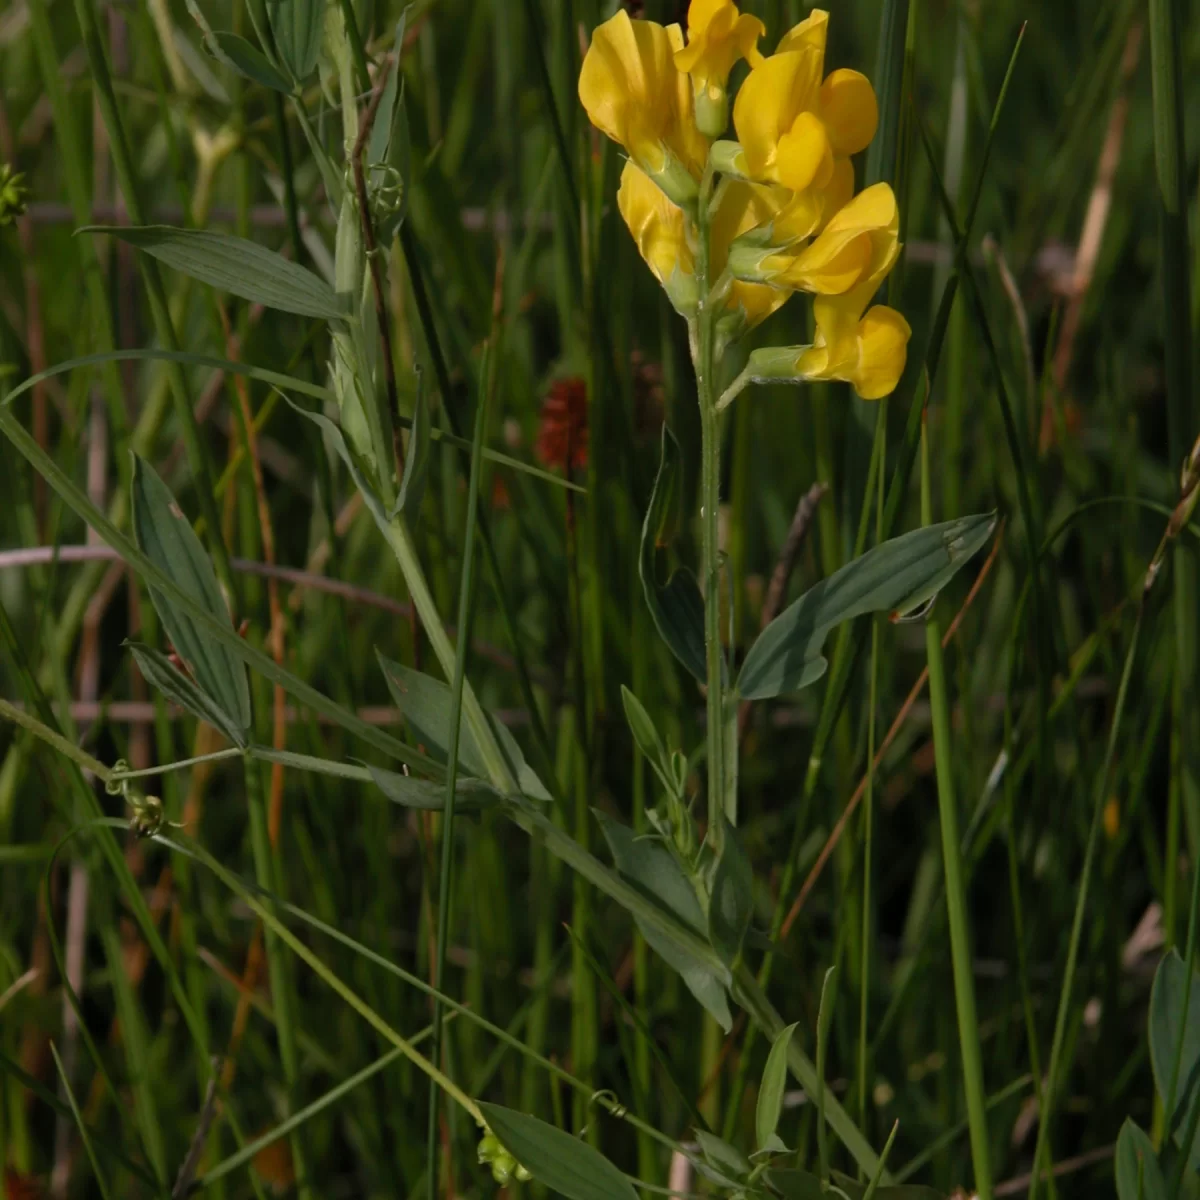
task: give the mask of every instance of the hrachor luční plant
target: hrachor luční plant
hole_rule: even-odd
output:
[[[279,389],[349,475],[397,563],[444,680],[381,657],[386,683],[424,753],[369,725],[240,637],[230,623],[228,571],[218,522],[207,522],[205,549],[162,480],[140,459],[131,473],[133,539],[96,509],[3,405],[0,428],[71,506],[141,575],[183,667],[150,646],[132,648],[142,674],[173,701],[223,734],[233,747],[214,756],[273,762],[360,783],[397,804],[440,812],[442,852],[436,962],[429,982],[403,977],[437,997],[431,1052],[425,1057],[290,933],[287,921],[309,919],[298,908],[263,903],[274,882],[266,829],[252,799],[257,885],[243,884],[197,844],[171,834],[158,805],[148,806],[124,769],[108,771],[109,785],[131,797],[136,830],[196,859],[245,900],[265,928],[281,1030],[289,987],[278,956],[294,952],[432,1081],[430,1146],[443,1093],[480,1126],[480,1158],[502,1182],[531,1177],[570,1197],[633,1196],[630,1181],[592,1147],[534,1117],[472,1097],[448,1075],[439,1050],[444,1009],[508,1037],[443,992],[454,815],[486,806],[508,817],[592,885],[629,910],[647,942],[681,977],[698,1002],[728,1032],[734,1004],[773,1042],[759,1092],[755,1147],[748,1153],[699,1128],[696,1167],[715,1188],[736,1195],[812,1195],[812,1188],[857,1186],[830,1172],[824,1140],[827,1123],[872,1185],[887,1179],[885,1162],[824,1085],[821,1056],[829,1015],[824,1010],[815,1064],[769,1001],[746,960],[764,940],[751,930],[753,872],[738,839],[737,708],[812,685],[827,669],[822,652],[831,629],[861,615],[917,612],[988,539],[995,519],[988,513],[921,528],[877,546],[806,592],[767,626],[740,665],[728,660],[722,645],[723,560],[717,539],[722,415],[753,382],[845,380],[866,400],[888,396],[903,372],[910,327],[897,311],[872,301],[900,252],[898,205],[886,182],[855,192],[853,157],[870,143],[878,120],[872,85],[856,70],[825,71],[826,13],[817,10],[781,38],[772,56],[758,53],[763,24],[725,0],[693,0],[687,33],[619,14],[595,30],[581,69],[578,92],[591,120],[629,153],[616,201],[640,251],[688,327],[702,430],[702,587],[686,568],[659,583],[657,545],[674,503],[680,453],[669,430],[642,533],[639,568],[654,626],[706,694],[707,811],[691,812],[684,748],[665,745],[652,716],[631,691],[623,693],[630,728],[662,786],[649,837],[606,815],[599,818],[616,869],[595,858],[547,814],[555,781],[538,779],[514,737],[486,711],[465,673],[477,528],[485,430],[495,388],[487,351],[478,369],[478,399],[471,450],[460,599],[452,641],[413,539],[434,431],[427,387],[415,370],[400,367],[391,338],[383,254],[403,221],[408,148],[402,90],[386,62],[373,76],[345,17],[352,5],[249,5],[262,51],[201,21],[207,46],[226,66],[280,93],[294,108],[336,219],[332,285],[303,265],[229,234],[143,225],[106,229],[172,268],[253,302],[327,323],[330,347],[325,385],[223,362]],[[289,753],[253,741],[247,665],[403,770]],[[820,1108],[820,1176],[781,1163],[789,1152],[777,1132],[789,1071]],[[735,372],[740,339],[797,291],[814,295],[811,344],[755,349]],[[308,118],[302,88],[319,73],[324,93],[339,109],[344,160],[330,154]],[[680,1144],[547,1060],[558,1078],[675,1151]],[[740,58],[751,68],[731,104],[726,83]],[[102,54],[90,62],[102,96],[111,95]],[[429,1186],[436,1195],[439,1155],[429,1153]],[[86,41],[95,16],[79,3]],[[53,736],[29,716],[25,727]]]

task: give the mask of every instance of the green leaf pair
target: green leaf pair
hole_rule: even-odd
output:
[[[452,690],[448,685],[420,672],[378,655],[378,660],[394,702],[413,732],[425,745],[427,753],[444,761],[450,740],[453,707]],[[548,802],[551,798],[544,785],[528,764],[518,744],[508,729],[492,715],[488,713],[488,721],[522,795],[535,800]],[[458,747],[459,767],[474,779],[461,780],[459,786],[477,798],[481,794],[479,784],[488,777],[486,763],[469,724],[464,720],[460,727]],[[388,784],[396,791],[395,780],[404,777],[394,776]],[[376,782],[389,793],[377,777]]]
[[[838,624],[869,613],[885,612],[901,618],[933,599],[959,569],[984,545],[995,528],[996,516],[990,512],[922,528],[880,544],[813,587],[772,621],[753,644],[740,671],[735,691],[742,699],[767,699],[812,685],[826,672],[827,662],[820,652],[828,635]],[[644,594],[657,630],[676,657],[700,683],[706,680],[703,600],[693,574],[680,567],[663,586],[655,577],[656,548],[665,543],[675,514],[680,471],[679,446],[669,428],[664,425],[660,466],[643,526],[639,565]]]
[[[178,604],[151,585],[150,598],[176,651],[191,673],[191,678],[153,648],[133,644],[131,650],[146,679],[195,716],[213,725],[238,747],[246,747],[251,723],[250,695],[244,664],[226,647],[215,641]],[[228,624],[232,619],[206,552],[166,484],[142,458],[133,455],[132,506],[134,532],[139,548],[179,586],[217,619]]]

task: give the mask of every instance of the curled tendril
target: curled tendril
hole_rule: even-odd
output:
[[[617,1119],[624,1119],[628,1114],[628,1108],[619,1099],[615,1092],[609,1089],[602,1089],[593,1093],[589,1099],[589,1106],[596,1104],[602,1105],[610,1115]]]
[[[129,763],[124,759],[118,759],[112,766],[109,776],[105,781],[105,789],[107,794],[111,796],[126,796],[128,789],[128,780],[121,777],[129,770]]]
[[[105,783],[106,794],[113,796],[122,796],[131,811],[128,827],[140,838],[152,837],[160,832],[164,827],[183,828],[182,824],[166,820],[163,802],[159,796],[145,794],[133,787],[127,773],[130,769],[129,763],[122,758],[115,762]]]

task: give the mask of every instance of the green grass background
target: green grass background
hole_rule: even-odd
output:
[[[923,122],[961,222],[979,171],[992,110],[1023,22],[1028,23],[987,164],[968,254],[981,304],[953,307],[928,409],[934,519],[997,507],[1006,520],[999,553],[947,652],[954,773],[965,856],[995,1179],[1019,1182],[1034,1154],[1030,1072],[1048,1059],[1081,866],[1141,580],[1178,491],[1179,463],[1200,429],[1187,391],[1170,426],[1166,363],[1194,363],[1200,287],[1163,312],[1148,11],[1139,0],[912,0],[914,59],[899,187],[907,248],[891,296],[913,325],[911,386],[955,252],[917,126]],[[413,160],[405,241],[386,248],[396,347],[438,394],[438,420],[469,432],[494,304],[501,334],[488,443],[533,462],[542,402],[556,380],[578,376],[589,390],[590,452],[582,497],[504,467],[484,473],[499,575],[477,563],[470,678],[562,798],[554,817],[606,859],[591,806],[636,823],[657,796],[623,721],[619,685],[633,688],[672,743],[691,753],[703,740],[703,699],[654,634],[636,579],[637,544],[665,415],[681,440],[693,495],[700,437],[684,329],[644,268],[614,208],[619,154],[588,126],[574,94],[583,37],[609,10],[593,0],[432,0],[412,6],[402,64]],[[84,814],[55,754],[8,724],[0,727],[0,990],[37,970],[0,1008],[0,1160],[46,1182],[56,1161],[68,1164],[70,1195],[97,1194],[77,1130],[30,1087],[59,1088],[48,1043],[69,1051],[72,1087],[94,1138],[172,1179],[192,1140],[203,1099],[199,1053],[158,966],[147,964],[120,886],[85,832],[45,878],[53,846]],[[689,1103],[748,1150],[765,1043],[739,1026],[726,1042],[623,914],[499,817],[459,820],[448,992],[674,1138],[690,1137]],[[871,859],[860,812],[853,817],[774,963],[771,997],[811,1052],[824,969],[841,963],[828,1075],[875,1145],[900,1121],[889,1164],[946,1193],[971,1177],[945,910],[928,701],[919,696],[875,776]],[[1125,1116],[1155,1125],[1145,1012],[1159,947],[1184,940],[1200,816],[1194,764],[1195,595],[1176,591],[1174,560],[1149,599],[1106,792],[1107,812],[1067,1017],[1051,1149],[1062,1197],[1112,1192],[1111,1148]],[[103,224],[124,212],[71,5],[12,0],[0,14],[0,158],[26,174],[28,217],[0,234],[0,387],[94,350],[156,344],[132,249],[73,232],[78,197]],[[333,235],[316,171],[290,119],[285,158],[271,96],[205,56],[185,6],[141,1],[99,10],[147,219],[238,232],[277,250],[289,244],[281,190],[290,173],[316,268]],[[728,424],[723,470],[734,643],[745,650],[799,497],[816,481],[830,485],[794,568],[791,596],[848,560],[859,524],[876,409],[831,386],[747,391]],[[173,761],[203,750],[196,727],[149,694],[121,640],[163,641],[144,589],[106,564],[45,561],[0,569],[0,604],[66,732],[103,761]],[[285,897],[423,978],[430,972],[436,824],[391,806],[368,787],[287,771],[282,780],[278,883]],[[823,687],[752,709],[742,748],[741,833],[755,871],[758,926],[787,908],[866,769],[871,690],[863,656],[808,798],[803,794]],[[374,655],[430,662],[403,611],[404,582],[366,513],[342,519],[317,568],[353,590],[280,587],[287,666],[325,693],[387,719],[390,700]],[[65,372],[15,402],[20,419],[102,506],[121,494],[132,437],[194,518],[201,509],[159,363]],[[293,963],[296,1080],[287,1087],[263,969],[227,1101],[249,1137],[381,1058],[389,1047],[301,964]],[[311,1195],[417,1196],[425,1173],[426,1081],[398,1061],[314,1114],[301,1130]],[[226,1047],[255,921],[207,872],[131,839],[125,857],[149,900],[214,1050]],[[664,1186],[667,1155],[461,1016],[448,1027],[447,1070],[468,1092],[580,1129],[625,1169]],[[276,562],[305,569],[353,490],[276,395],[251,382]],[[182,345],[321,380],[327,348],[300,318],[264,313],[165,273]],[[193,382],[228,545],[238,558],[264,561],[264,535],[237,390],[196,369]],[[163,777],[166,810],[231,870],[253,874],[243,773],[220,765]],[[443,613],[456,609],[469,455],[440,449],[416,539]],[[88,533],[6,445],[0,475],[0,545],[8,549],[82,545]],[[401,1032],[428,1024],[428,998],[327,939],[301,931],[321,959]],[[875,745],[924,666],[922,626],[881,624]],[[1179,2],[1185,184],[1194,221],[1200,130],[1200,11]],[[833,3],[828,63],[876,72],[880,0]],[[454,1195],[493,1194],[469,1121],[456,1117],[443,1131]],[[75,945],[82,1008],[108,1080],[66,1019],[48,929]],[[289,714],[288,749],[346,759],[364,749],[304,711]],[[866,1094],[858,1087],[864,868],[871,871]],[[806,341],[807,304],[796,298],[753,335],[753,345]],[[266,581],[242,572],[238,616],[269,650]],[[355,5],[371,50],[388,47],[400,5],[382,0]],[[282,1168],[264,1160],[211,1185],[216,1195],[245,1196]],[[793,0],[757,0],[769,44],[807,9]],[[815,1156],[814,1106],[785,1112],[783,1140]],[[1064,527],[1045,549],[1041,607],[1028,619],[1029,546]],[[982,556],[937,601],[943,628],[963,603]],[[0,660],[0,695],[29,701],[12,647]],[[114,1195],[152,1194],[124,1166],[100,1158]],[[249,31],[241,4],[203,4],[213,27]],[[272,740],[272,689],[253,680],[257,737]],[[339,120],[312,86],[307,107],[332,146]],[[888,410],[889,478],[909,413],[895,401]],[[229,1123],[218,1120],[204,1167],[236,1150]],[[434,351],[413,290],[419,268],[440,348]],[[615,989],[637,1010],[663,1061],[612,998]],[[920,523],[915,484],[901,507],[900,530]],[[679,20],[681,4],[646,0],[646,16]],[[1002,396],[1012,406],[1020,466],[1002,420]],[[685,523],[679,549],[694,562],[699,531]],[[517,658],[532,678],[536,713],[518,681]],[[1034,499],[1032,532],[1019,503],[1022,485]]]

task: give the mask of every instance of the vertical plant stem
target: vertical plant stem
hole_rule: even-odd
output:
[[[992,1186],[984,1084],[971,959],[971,950],[951,750],[951,726],[939,621],[931,614],[925,626],[936,774],[948,918],[960,1048],[976,1193],[980,1200],[991,1200]],[[927,430],[923,420],[921,432],[921,507],[923,524],[932,524],[932,503]]]
[[[695,269],[700,299],[693,341],[694,361],[702,434],[701,507],[705,615],[707,772],[708,776],[708,837],[718,858],[723,840],[724,820],[736,825],[736,797],[725,797],[725,744],[723,710],[724,665],[720,629],[720,583],[721,573],[719,536],[720,462],[720,415],[716,407],[717,396],[714,359],[713,316],[709,300],[709,204],[714,180],[710,168],[701,183],[698,204],[700,235]]]
[[[474,556],[477,504],[483,460],[482,449],[490,405],[493,348],[489,342],[485,347],[480,374],[480,394],[474,429],[463,547],[463,562],[458,601],[457,638],[453,672],[445,805],[441,834],[441,856],[437,924],[436,968],[433,986],[443,991],[449,928],[451,893],[453,879],[455,798],[465,683],[465,662],[469,643],[474,581]],[[441,1105],[439,1083],[431,1077],[427,1137],[427,1170],[431,1200],[436,1197],[438,1177],[437,1130]],[[440,1067],[443,1033],[444,1011],[440,999],[435,998],[431,1060]]]
[[[1191,339],[1188,228],[1180,42],[1183,30],[1178,0],[1149,0],[1149,22],[1163,306],[1163,330],[1168,408],[1168,466],[1172,475],[1179,471],[1195,434],[1195,406],[1191,391]],[[1196,550],[1178,540],[1172,552],[1176,682],[1175,711],[1179,753],[1178,792],[1194,858],[1200,843],[1200,698],[1197,694],[1197,672],[1200,668],[1197,609],[1198,581]]]

